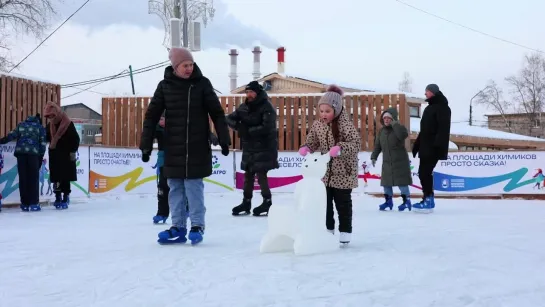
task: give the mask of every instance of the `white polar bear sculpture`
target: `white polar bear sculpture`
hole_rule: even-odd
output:
[[[325,228],[325,222],[327,203],[327,195],[325,186],[321,179],[325,175],[330,158],[329,154],[322,155],[318,152],[306,155],[301,167],[303,178],[296,183],[295,195],[296,205],[271,205],[268,216],[268,230],[261,242],[260,249],[261,253],[281,252],[293,250],[295,255],[306,255],[330,252],[339,249],[339,240]]]

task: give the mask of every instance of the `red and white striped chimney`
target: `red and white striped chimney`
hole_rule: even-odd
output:
[[[254,54],[253,67],[253,78],[254,80],[258,80],[259,79],[261,74],[260,71],[260,59],[261,49],[259,46],[255,46],[252,52]]]
[[[230,90],[232,91],[236,89],[237,87],[237,58],[238,54],[237,49],[231,49],[229,54],[230,56],[230,75],[229,73],[230,81]]]
[[[284,74],[285,70],[285,53],[286,49],[283,47],[279,47],[277,50],[278,59],[277,62],[278,62],[277,73],[282,74]]]

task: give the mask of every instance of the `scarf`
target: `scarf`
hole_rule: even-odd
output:
[[[71,121],[64,111],[63,112],[60,106],[52,102],[48,102],[46,105],[44,115],[46,117],[53,115],[54,116],[50,121],[50,131],[51,139],[49,149],[55,149],[57,144],[60,139],[65,133],[70,125]]]

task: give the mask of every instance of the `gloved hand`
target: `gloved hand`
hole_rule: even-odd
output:
[[[70,155],[70,160],[72,161],[76,161],[77,157],[76,153],[75,152],[71,152]]]
[[[416,157],[419,151],[419,146],[418,146],[415,144],[412,149],[413,158],[417,158]]]
[[[376,164],[376,160],[371,160],[372,165],[374,168]]]
[[[302,146],[299,150],[298,153],[302,156],[306,156],[307,154],[311,153],[310,149],[305,145],[306,146]]]
[[[225,145],[221,145],[221,151],[222,155],[227,156],[229,155],[229,146]]]
[[[144,152],[142,152],[142,156],[141,158],[144,163],[147,163],[150,159],[150,153],[142,151]]]
[[[334,146],[330,149],[329,153],[331,157],[336,157],[340,156],[341,152],[341,147],[339,146]]]
[[[219,145],[219,141],[217,136],[213,133],[210,133],[209,139],[212,145],[216,146]]]

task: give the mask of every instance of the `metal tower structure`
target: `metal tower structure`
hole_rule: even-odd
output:
[[[196,29],[195,25],[197,21],[202,20],[203,25],[206,27],[208,21],[213,19],[215,12],[213,5],[213,0],[149,0],[148,7],[148,13],[158,15],[163,22],[165,29],[165,34],[163,44],[168,50],[171,47],[172,41],[177,42],[177,38],[172,39],[171,35],[180,33],[181,37],[182,46],[189,48],[193,51],[198,51],[200,46],[192,46],[192,42],[190,42],[190,38],[195,36],[195,34],[200,35],[200,28]],[[180,24],[180,29],[171,30],[171,24]],[[171,19],[179,19],[180,23],[171,22]]]

